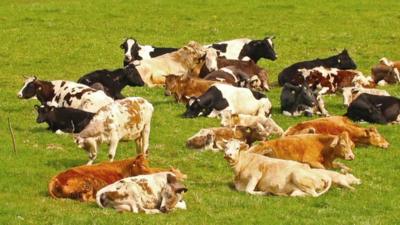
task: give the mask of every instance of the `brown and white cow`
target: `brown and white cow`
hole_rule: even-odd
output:
[[[135,158],[131,158],[119,161],[109,162],[104,162],[99,164],[74,167],[60,173],[52,178],[49,183],[48,188],[49,194],[54,198],[69,198],[82,201],[94,201],[97,191],[106,186],[126,177],[135,176],[145,174],[150,174],[165,171],[169,171],[175,173],[181,180],[187,177],[176,169],[162,169],[149,167],[148,161],[142,153]]]
[[[101,143],[105,143],[109,144],[109,158],[111,162],[114,158],[117,147],[120,140],[135,140],[137,152],[147,154],[147,150],[149,145],[150,126],[153,110],[153,106],[146,100],[140,97],[131,97],[120,100],[118,100],[100,109],[83,131],[74,136],[75,140],[79,147],[83,148],[89,153],[89,160],[87,164],[90,165],[96,159],[98,146]]]
[[[358,145],[359,144],[374,145],[383,148],[389,148],[389,143],[385,139],[378,131],[375,127],[365,128],[359,126],[354,123],[347,118],[342,116],[329,116],[331,117],[320,118],[299,123],[290,127],[285,131],[284,136],[296,135],[297,134],[318,133],[323,134],[338,135],[343,132],[347,132],[354,143]]]
[[[96,199],[97,204],[102,208],[107,207],[115,208],[119,212],[129,211],[135,213],[143,212],[147,214],[162,213],[160,212],[167,213],[177,208],[182,209],[186,209],[186,204],[183,199],[183,193],[187,192],[187,188],[183,184],[179,182],[174,174],[170,172],[162,172],[146,175],[142,175],[125,178],[103,188],[97,192]]]
[[[354,87],[346,87],[342,89],[342,91],[344,103],[345,106],[349,106],[351,102],[357,98],[357,97],[363,93],[365,93],[382,96],[390,96],[390,94],[385,90],[376,89],[372,88]]]
[[[379,60],[379,64],[376,65],[371,68],[371,72],[373,80],[379,85],[382,86],[386,84],[392,84],[399,83],[400,81],[400,61],[391,61],[384,57]]]

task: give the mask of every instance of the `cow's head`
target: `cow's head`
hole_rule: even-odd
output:
[[[371,127],[366,129],[362,139],[361,141],[365,142],[365,144],[369,144],[383,148],[385,148],[385,149],[389,147],[389,143],[378,131],[375,127]]]
[[[37,81],[37,77],[35,76],[31,77],[26,77],[26,79],[23,86],[17,94],[18,98],[25,99],[29,99],[36,96],[37,92],[37,90],[40,90],[41,88]]]
[[[348,53],[348,52],[345,48],[341,53],[336,56],[335,59],[337,64],[336,65],[338,66],[333,66],[340,69],[356,69],[357,67],[355,63],[352,59]]]
[[[305,105],[310,107],[314,107],[315,106],[317,101],[316,96],[316,94],[308,87],[307,83],[303,83],[303,85],[297,86],[294,90],[293,88],[292,91],[293,94],[293,90],[297,95],[296,100],[298,104]]]
[[[204,108],[200,103],[200,99],[195,97],[191,97],[189,100],[189,101],[186,106],[186,112],[184,113],[184,117],[189,118],[193,118],[198,116],[203,112]]]
[[[136,68],[137,67],[133,64],[130,64],[125,67],[126,73],[126,77],[128,81],[128,85],[133,86],[144,86],[145,84],[140,74]]]
[[[219,55],[219,51],[213,48],[207,48],[205,58],[205,64],[209,71],[211,72],[217,70],[218,70],[218,68],[217,59]]]
[[[212,147],[213,143],[214,145],[215,136],[214,132],[210,129],[201,129],[200,131],[193,136],[188,139],[186,143],[187,147],[197,149],[204,149],[208,147]]]
[[[235,164],[238,162],[239,158],[239,153],[241,150],[245,150],[248,149],[249,146],[245,143],[236,139],[232,139],[230,140],[225,142],[224,146],[225,152],[224,158],[231,164]]]
[[[275,37],[266,37],[265,39],[261,40],[253,40],[248,43],[244,45],[240,53],[239,54],[239,60],[240,60],[247,56],[251,58],[253,61],[257,62],[260,58],[264,58],[269,59],[273,61],[277,59],[277,56],[274,49],[273,38]]]
[[[131,211],[133,210],[132,204],[134,200],[130,194],[130,189],[129,191],[130,185],[128,184],[124,182],[126,181],[122,180],[120,181],[121,185],[115,188],[117,190],[109,191],[105,192],[100,195],[97,202],[100,206],[104,208],[105,207],[115,208],[118,212]]]
[[[264,126],[265,131],[269,134],[276,134],[280,136],[282,136],[284,132],[284,131],[272,118],[268,117],[267,119],[266,117],[266,122]]]
[[[350,138],[348,133],[347,132],[343,132],[337,136],[336,135],[330,145],[330,147],[334,148],[335,156],[347,160],[352,160],[355,158],[354,154],[352,150],[354,147],[355,146],[353,142]]]
[[[183,194],[188,190],[183,184],[179,182],[175,176],[170,174],[167,174],[167,183],[163,188],[161,191],[161,195],[162,199],[160,207],[160,211],[164,213],[170,212],[172,209],[177,208],[186,209],[186,205],[184,201],[183,200]]]
[[[140,49],[140,47],[136,40],[136,39],[131,38],[127,38],[120,46],[120,48],[124,50],[124,66],[135,60],[139,60],[143,59],[139,56],[138,52]]]
[[[150,170],[148,163],[148,162],[144,154],[139,154],[134,160],[130,168],[129,173],[130,176],[136,176],[140,174],[145,174],[151,171]]]
[[[38,123],[42,123],[47,121],[49,112],[54,111],[54,109],[56,108],[45,105],[38,106],[40,105],[35,105],[34,107],[37,111],[38,115],[36,121]]]
[[[165,93],[164,91],[165,96],[169,96],[173,93],[175,93],[178,87],[178,80],[182,78],[181,76],[173,75],[172,74],[167,76],[166,75],[165,84]]]

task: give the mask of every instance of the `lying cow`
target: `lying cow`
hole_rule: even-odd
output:
[[[379,64],[376,65],[371,68],[371,72],[373,80],[379,85],[382,86],[388,84],[394,84],[400,82],[400,71],[399,73],[400,67],[400,63],[399,61],[395,61],[395,62],[391,61],[386,58],[381,58]]]
[[[224,110],[229,110],[235,114],[243,114],[264,116],[269,115],[272,106],[270,101],[264,94],[250,90],[246,88],[234,87],[227,84],[213,84],[204,94],[199,97],[192,97],[187,104],[187,109],[183,116],[190,118],[196,117],[200,115],[211,117],[216,117]]]
[[[384,148],[389,148],[389,143],[385,139],[378,131],[375,127],[368,128],[364,128],[355,124],[345,117],[341,116],[329,116],[331,117],[320,118],[312,120],[301,122],[297,124],[290,127],[285,131],[284,136],[287,136],[301,134],[317,133],[322,134],[338,135],[343,132],[347,132],[354,143],[358,145],[361,144],[372,145]]]
[[[268,157],[246,151],[243,150],[248,146],[236,140],[232,140],[225,145],[225,158],[229,163],[235,174],[234,183],[236,190],[245,192],[254,195],[269,195],[269,194],[281,196],[310,196],[317,197],[328,191],[331,187],[332,181],[329,176],[312,169],[307,165],[295,161],[278,159]]]
[[[237,126],[252,127],[256,127],[260,125],[268,134],[273,134],[282,135],[284,131],[283,130],[272,118],[263,116],[255,116],[240,114],[233,114],[229,111],[224,111],[221,115],[221,125],[225,127],[229,127],[233,128]]]
[[[342,91],[344,103],[345,106],[349,106],[351,102],[355,100],[357,97],[363,93],[366,93],[374,95],[385,96],[390,96],[390,94],[385,90],[375,89],[371,88],[353,87],[345,87],[347,88],[343,88]]]
[[[256,141],[265,140],[268,136],[272,134],[267,132],[263,127],[255,126],[257,127],[249,127],[237,126],[233,128],[229,127],[222,127],[208,128],[202,129],[194,135],[188,139],[186,143],[187,147],[194,149],[205,150],[211,150],[216,152],[222,150],[223,150],[222,143],[225,140],[236,139],[241,141],[250,145]]]
[[[315,113],[319,115],[327,116],[329,113],[325,108],[323,100],[321,95],[316,94],[305,84],[299,86],[295,86],[291,84],[286,83],[283,88],[280,97],[281,107],[281,111],[283,115],[290,116],[299,116],[303,114],[303,113],[307,116],[311,116]]]
[[[118,144],[120,140],[134,140],[136,144],[136,152],[147,154],[148,144],[149,146],[150,124],[154,107],[146,100],[140,97],[131,97],[120,100],[116,100],[115,102],[104,107],[99,110],[84,130],[74,136],[75,141],[78,146],[86,150],[89,154],[89,160],[87,164],[90,165],[96,159],[98,146],[101,143],[105,143],[109,144],[109,152],[108,156],[111,162],[114,158]]]
[[[165,95],[170,95],[174,96],[175,100],[179,102],[187,104],[191,97],[198,97],[204,94],[212,85],[216,83],[215,81],[203,80],[205,79],[192,78],[188,76],[184,76],[168,75],[165,82]]]
[[[129,65],[125,68],[117,69],[112,71],[104,69],[105,70],[97,70],[87,74],[79,78],[78,82],[94,88],[93,86],[94,84],[98,85],[101,84],[102,89],[106,94],[114,99],[123,99],[124,97],[121,92],[123,88],[127,86],[127,85],[132,86],[143,86],[144,83],[140,76],[135,76],[138,72],[134,65]]]
[[[56,107],[35,105],[35,109],[37,110],[38,115],[36,121],[37,123],[41,123],[46,122],[48,125],[50,130],[57,133],[63,132],[74,133],[78,133],[82,131],[89,123],[93,117],[95,113],[92,113],[77,109],[62,107],[58,108]]]
[[[311,69],[322,66],[328,68],[335,68],[343,70],[352,69],[356,69],[356,65],[349,55],[346,49],[337,55],[332,56],[324,59],[318,59],[307,61],[299,62],[292,65],[284,69],[278,76],[279,85],[282,86],[286,83],[289,83],[295,85],[303,84],[304,78],[301,73],[300,69]]]
[[[337,158],[348,160],[353,160],[355,157],[352,151],[354,144],[351,140],[347,132],[344,132],[338,135],[314,134],[302,134],[284,137],[277,139],[261,142],[249,148],[248,152],[256,153],[275,158],[299,161],[300,162],[309,164],[311,167],[324,169],[339,168],[349,172],[350,169],[342,164],[334,161]]]
[[[57,107],[66,107],[73,108],[95,113],[102,107],[114,101],[101,90],[96,90],[85,85],[69,81],[60,80],[50,81],[39,80],[34,76],[26,79],[24,85],[18,93],[18,97],[22,99],[29,99],[35,97],[39,100],[42,105],[47,105]]]
[[[350,104],[345,115],[346,116],[355,121],[359,121],[363,120],[372,123],[386,124],[389,123],[400,123],[400,116],[399,118],[400,111],[400,101],[398,98],[390,96],[382,96],[374,95],[363,93],[356,99]]]
[[[111,162],[104,162],[96,165],[74,167],[60,173],[52,178],[51,179],[48,185],[49,194],[54,198],[68,198],[83,201],[94,201],[96,196],[97,191],[106,186],[126,177],[156,173],[164,171],[169,171],[174,173],[179,179],[183,180],[187,176],[175,169],[162,169],[149,167],[148,162],[143,154],[139,154],[136,158],[132,158],[124,160]]]
[[[103,188],[97,192],[96,199],[97,204],[102,208],[107,207],[115,208],[119,212],[129,211],[135,213],[143,212],[147,214],[162,213],[160,212],[166,213],[171,211],[176,208],[186,209],[186,204],[183,199],[183,193],[187,192],[187,188],[181,183],[177,179],[173,173],[167,172],[162,172],[149,175],[140,175],[138,176],[125,178]]]
[[[229,67],[224,67],[210,73],[202,79],[221,82],[230,84],[237,87],[244,87],[249,88],[254,90],[258,90],[262,91],[261,83],[256,74],[251,76],[252,75],[247,74],[241,70],[234,66],[227,66]]]

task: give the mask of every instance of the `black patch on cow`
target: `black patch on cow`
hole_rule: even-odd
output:
[[[60,94],[58,94],[57,96],[56,94],[55,101],[58,102],[59,102],[60,98]]]
[[[212,44],[212,48],[213,48],[220,51],[220,52],[224,52],[225,53],[227,49],[227,44]]]
[[[84,89],[77,93],[71,94],[72,93],[67,93],[64,97],[64,101],[67,102],[68,105],[71,105],[72,103],[72,98],[76,98],[76,99],[80,100],[84,93],[85,94],[87,92],[93,92],[93,89],[89,88],[85,88],[87,89]]]
[[[167,48],[159,47],[155,47],[151,46],[155,49],[153,51],[148,54],[153,58],[154,57],[155,57],[169,53],[179,50],[176,48]]]
[[[273,47],[269,42],[268,37],[263,40],[253,40],[243,46],[239,54],[238,59],[240,60],[247,56],[248,57],[252,60],[257,63],[261,58],[269,59],[273,61],[277,59],[275,51]]]
[[[191,104],[188,103],[186,112],[184,114],[185,117],[190,118],[197,117],[202,111],[203,115],[203,116],[207,116],[211,113],[213,109],[220,111],[224,109],[229,106],[228,102],[227,101],[223,96],[221,92],[217,87],[213,86],[212,86],[201,96],[197,98],[193,98],[196,100]]]
[[[258,100],[262,98],[265,98],[267,96],[262,93],[255,91],[251,90],[252,93],[254,97]]]
[[[66,83],[65,81],[62,81],[60,87],[60,88],[64,86]]]

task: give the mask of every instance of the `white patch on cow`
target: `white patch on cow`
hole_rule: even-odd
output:
[[[35,79],[34,77],[30,77],[26,79],[23,86],[20,90],[17,95],[20,99],[21,98],[23,97],[23,93],[22,93],[25,88],[26,88],[28,84],[34,81]],[[35,96],[34,96],[29,99],[32,99],[33,97],[37,97]]]
[[[226,52],[220,52],[220,56],[223,56],[227,58],[228,59],[233,59],[238,60],[239,55],[241,50],[242,50],[243,46],[251,41],[252,40],[247,38],[243,38],[241,39],[237,39],[226,41],[220,42],[216,44],[227,44]],[[211,46],[210,44],[209,46]]]
[[[400,74],[397,68],[395,68],[393,69],[397,79],[397,82],[400,83]]]
[[[379,62],[381,64],[388,66],[393,67],[394,65],[393,61],[388,60],[386,57],[384,57],[380,59]]]
[[[249,61],[252,59],[250,57],[246,56],[245,56],[240,60],[243,61]]]
[[[270,38],[267,39],[267,40],[270,46],[272,47],[273,45],[272,39]]]
[[[353,79],[352,82],[356,87],[360,87],[367,86],[372,82],[373,82],[373,80],[370,76],[368,77],[364,76],[360,71]]]
[[[239,80],[236,78],[236,77],[232,70],[229,69],[224,67],[225,68],[221,68],[220,70],[225,72],[226,73],[227,73],[233,77],[236,84]]]
[[[150,55],[150,53],[154,51],[154,47],[153,47],[149,45],[144,45],[139,47],[142,48],[139,51],[139,56],[143,57],[141,58],[144,59],[148,59],[153,58]]]
[[[136,43],[135,40],[131,39],[129,39],[125,42],[127,43],[127,48],[128,46],[126,53],[125,51],[125,56],[128,60],[132,60],[133,56],[131,54],[131,50],[133,45]]]
[[[378,82],[377,85],[379,86],[383,86],[387,85],[387,82],[384,80],[382,80]]]
[[[217,50],[213,48],[207,48],[206,52],[206,56],[205,61],[206,66],[210,72],[217,70],[218,70],[217,60],[218,56]]]

